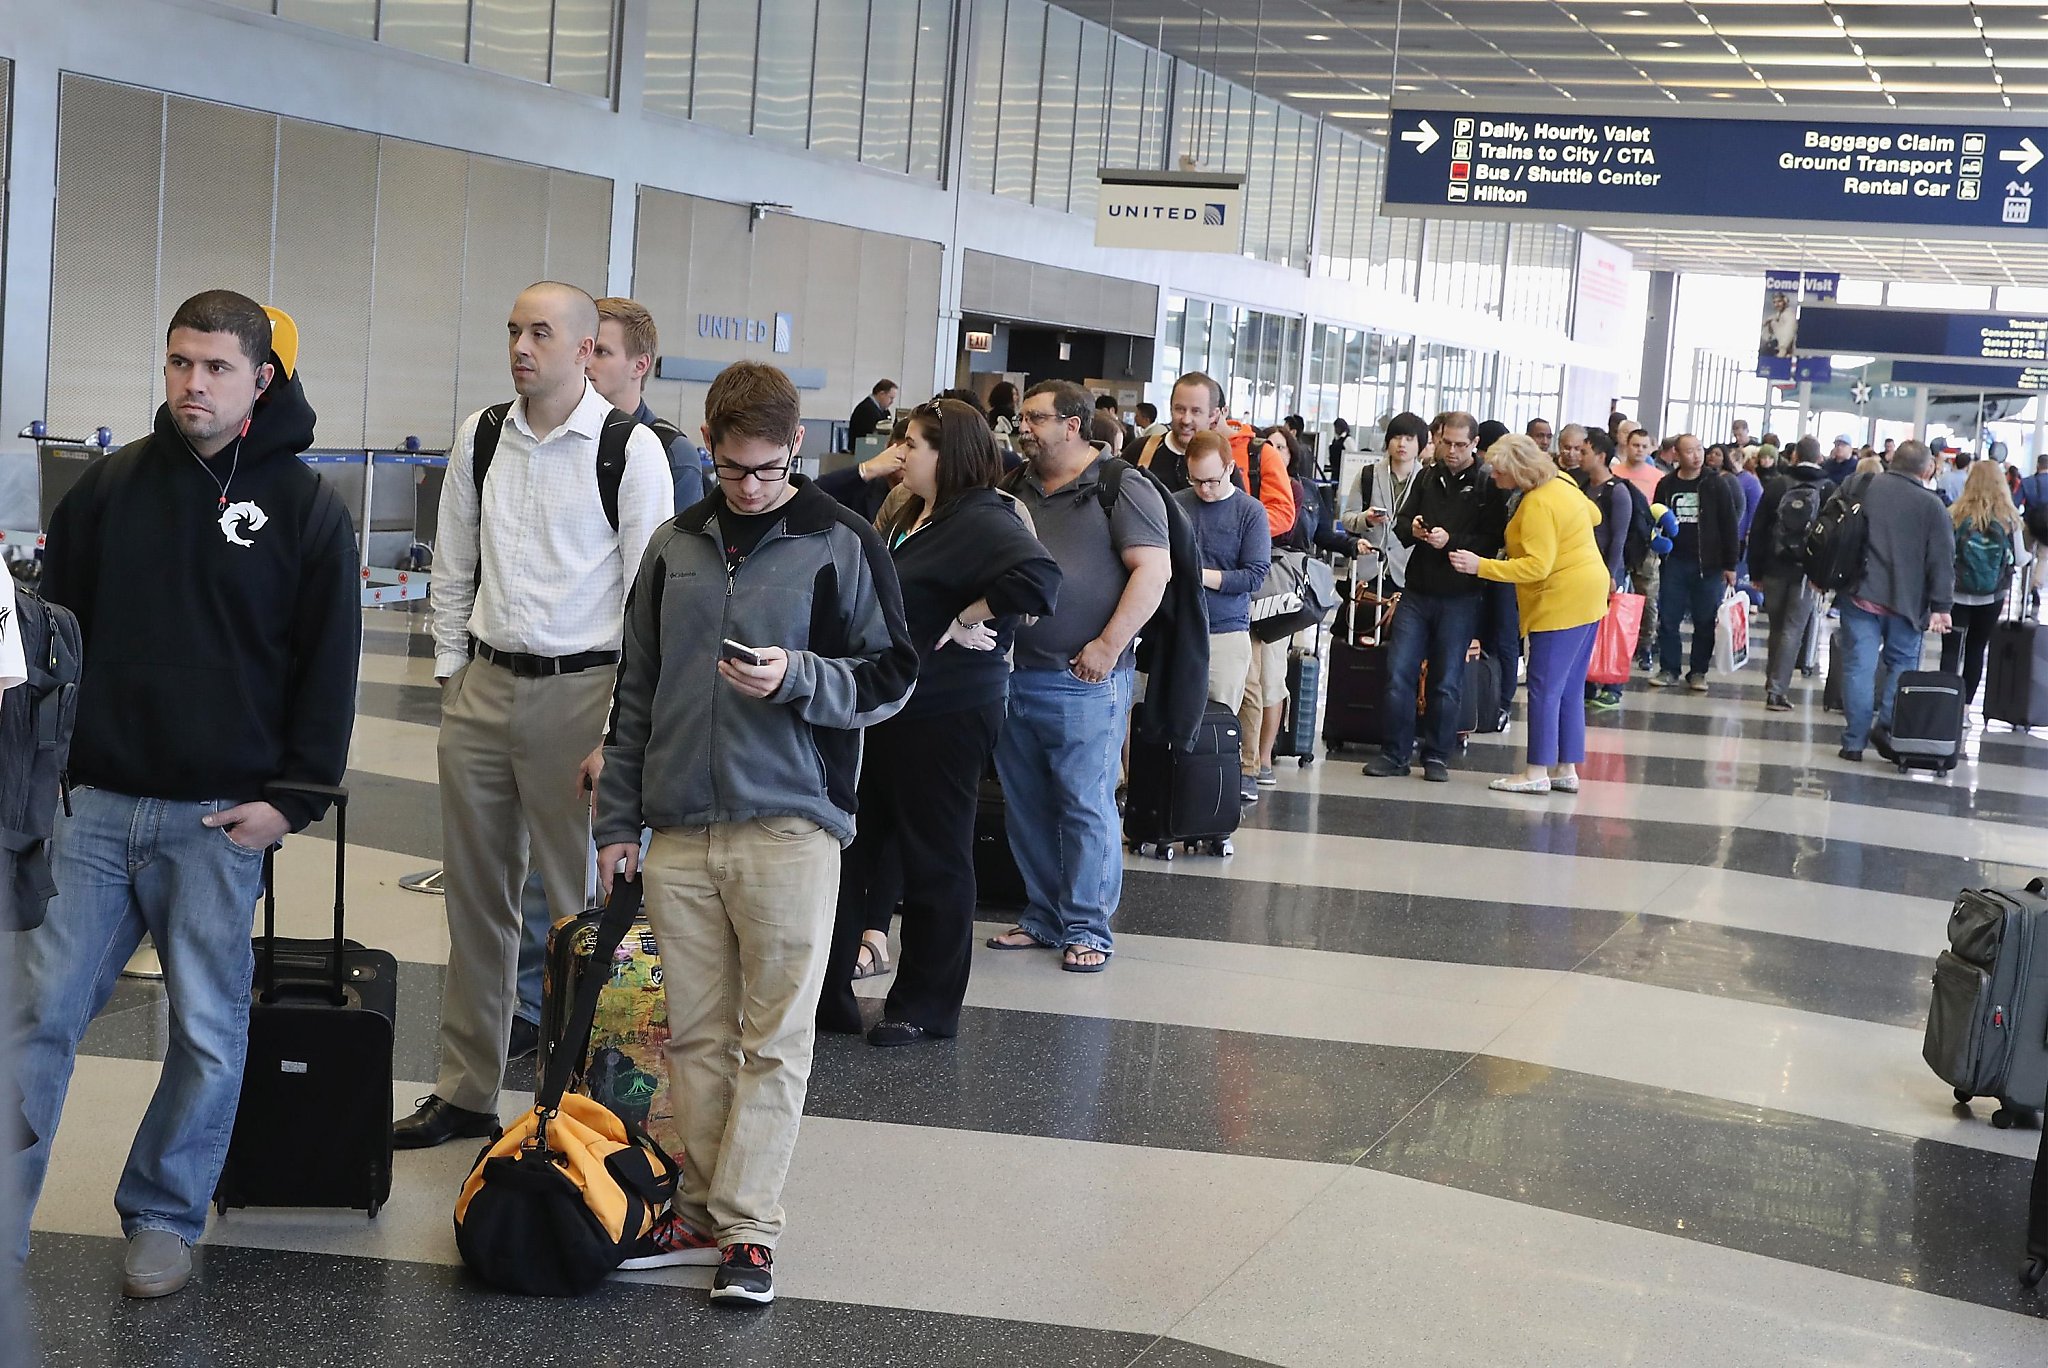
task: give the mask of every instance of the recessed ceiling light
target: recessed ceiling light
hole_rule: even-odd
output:
[[[1316,33],[1305,34],[1307,41],[1320,42],[1330,41],[1330,36],[1326,34]]]
[[[1623,12],[1625,17],[1648,17],[1648,12],[1640,9],[1632,9]]]
[[[1413,92],[1419,90],[1421,87],[1411,84],[1402,84],[1396,86],[1396,90]]]
[[[1732,92],[1724,91],[1715,91],[1710,93],[1710,98],[1725,99],[1733,98]]]
[[[1684,46],[1681,42],[1673,40],[1667,40],[1659,43],[1658,46],[1665,49],[1676,49]]]

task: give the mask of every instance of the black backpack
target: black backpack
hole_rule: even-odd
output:
[[[1649,501],[1633,483],[1618,476],[1609,481],[1609,505],[1602,509],[1603,516],[1611,515],[1611,502],[1616,486],[1631,500],[1631,512],[1623,548],[1623,567],[1632,574],[1638,572],[1649,556],[1654,532]]]
[[[76,616],[68,609],[48,603],[28,588],[16,585],[11,609],[0,604],[0,614],[11,615],[23,649],[27,681],[0,694],[0,859],[4,859],[11,911],[0,930],[32,930],[43,922],[49,900],[56,892],[47,852],[57,808],[64,795],[66,765],[77,713],[77,690],[82,664],[82,636]]]
[[[1773,544],[1774,555],[1781,563],[1797,563],[1801,561],[1807,539],[1825,504],[1829,492],[1823,481],[1794,482],[1785,492],[1777,508]]]
[[[1802,549],[1801,562],[1810,581],[1826,592],[1853,588],[1861,579],[1868,543],[1868,519],[1863,504],[1875,475],[1862,475],[1846,480],[1825,503],[1809,530]]]
[[[627,444],[639,421],[614,407],[605,419],[598,442],[596,457],[596,478],[601,502],[610,526],[617,532],[619,525],[619,494],[626,462]],[[487,475],[512,404],[507,402],[483,409],[474,435],[472,457],[473,483],[480,502]],[[666,426],[676,435],[682,435],[672,425],[662,425],[651,428],[664,442],[664,458],[667,453],[667,436],[661,430]]]

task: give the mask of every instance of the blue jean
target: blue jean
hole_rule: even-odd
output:
[[[1844,657],[1842,668],[1842,697],[1846,720],[1841,744],[1844,749],[1859,751],[1866,746],[1873,724],[1889,729],[1899,674],[1918,667],[1923,634],[1913,622],[1893,614],[1871,613],[1841,594],[1837,599]],[[1880,655],[1884,669],[1879,671]]]
[[[1585,716],[1583,702],[1587,671],[1599,626],[1598,622],[1567,629],[1532,632],[1529,643],[1527,722],[1529,766],[1546,768],[1562,764],[1576,764],[1585,760]]]
[[[1698,674],[1703,676],[1711,670],[1714,656],[1716,615],[1723,596],[1724,581],[1718,572],[1707,572],[1698,560],[1666,556],[1661,569],[1658,621],[1658,652],[1661,671],[1667,675]],[[1693,624],[1689,670],[1681,669],[1681,630],[1686,616],[1690,616]]]
[[[1415,744],[1418,726],[1414,704],[1425,658],[1429,665],[1429,681],[1421,749],[1421,760],[1448,762],[1456,744],[1467,650],[1478,631],[1484,600],[1480,594],[1436,595],[1411,589],[1403,593],[1389,632],[1389,679],[1382,753],[1398,763],[1407,763]]]
[[[1043,945],[1113,951],[1109,921],[1122,896],[1123,860],[1115,793],[1135,674],[1121,669],[1100,685],[1083,682],[1066,670],[1018,669],[1010,676],[1008,717],[995,753],[1006,802],[1007,833],[1029,899],[1017,925]]]
[[[169,1007],[169,1033],[161,1075],[131,1148],[114,1200],[125,1234],[159,1228],[196,1243],[206,1226],[207,1210],[226,1156],[240,1099],[254,967],[251,939],[253,910],[262,887],[263,853],[237,845],[221,830],[203,827],[201,817],[234,805],[226,802],[173,802],[80,787],[71,793],[72,816],[58,815],[53,841],[53,873],[60,890],[42,927],[19,937],[19,995],[23,1018],[17,1062],[26,1118],[39,1139],[18,1158],[19,1199],[12,1249],[26,1257],[30,1216],[41,1189],[81,1037],[115,988],[120,972],[147,931],[161,958]]]
[[[1511,711],[1516,693],[1522,655],[1522,636],[1516,587],[1511,583],[1486,581],[1483,592],[1485,605],[1480,635],[1485,653],[1498,661],[1500,682],[1500,708]]]

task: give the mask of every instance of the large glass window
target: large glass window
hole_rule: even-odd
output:
[[[862,133],[862,160],[868,164],[899,172],[908,170],[914,70],[918,35],[918,0],[872,0]]]
[[[800,146],[805,144],[809,131],[812,84],[813,37],[818,17],[816,0],[760,0],[758,55],[755,67],[753,126],[754,135]]]
[[[233,0],[245,7],[368,41],[378,41],[438,59],[472,64],[515,77],[601,97],[610,93],[619,0]],[[671,0],[653,0],[657,12]],[[678,0],[684,8],[693,8],[696,0]],[[661,22],[650,14],[650,30]]]
[[[862,6],[826,2],[819,8],[811,107],[810,148],[837,156],[853,158],[860,156],[864,76],[868,43],[867,13]]]
[[[690,118],[731,132],[745,134],[751,131],[753,90],[759,21],[758,0],[697,0],[695,72]]]
[[[1164,329],[1157,355],[1159,380],[1166,384],[1187,371],[1203,371],[1222,384],[1231,417],[1259,426],[1274,425],[1297,407],[1297,383],[1306,326],[1299,316],[1263,312],[1185,297],[1168,297]]]
[[[1031,198],[1035,173],[1038,108],[1044,53],[1046,6],[1042,0],[1010,0],[1000,55],[1001,97],[995,158],[995,193],[1027,201]]]
[[[1073,171],[1073,137],[1076,113],[1081,21],[1066,10],[1048,6],[1040,87],[1036,167],[1032,191],[1033,203],[1065,211],[1070,205]]]
[[[913,176],[932,180],[940,175],[945,137],[947,88],[951,77],[950,55],[953,26],[951,0],[920,0],[913,80],[913,104],[908,171]]]

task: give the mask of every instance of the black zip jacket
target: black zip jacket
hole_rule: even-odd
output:
[[[152,433],[90,466],[53,512],[45,552],[43,593],[79,616],[85,654],[68,772],[73,781],[130,795],[180,801],[264,799],[264,784],[278,779],[334,785],[344,777],[353,722],[362,624],[353,525],[337,493],[297,457],[312,445],[315,418],[296,377],[277,381],[255,412],[247,435],[211,461],[201,462],[160,406]],[[297,831],[318,818],[325,805],[294,797],[271,798]]]
[[[1703,468],[1700,477],[1700,514],[1697,528],[1700,565],[1705,572],[1715,574],[1736,569],[1740,556],[1739,520],[1741,499],[1730,482]],[[1674,471],[1660,479],[1656,501],[1670,507],[1676,491],[1675,484],[1681,477]]]
[[[1449,551],[1466,550],[1488,559],[1502,551],[1508,514],[1506,493],[1494,485],[1489,465],[1475,458],[1461,474],[1453,474],[1442,461],[1431,461],[1417,474],[1394,520],[1394,536],[1412,549],[1403,588],[1441,596],[1481,594],[1486,582],[1473,575],[1460,574],[1450,566]],[[1439,549],[1413,535],[1413,521],[1419,516],[1427,528],[1443,527],[1451,535],[1445,548]]]
[[[894,546],[893,555],[902,591],[905,617],[919,659],[915,690],[898,717],[918,718],[983,707],[1006,699],[1009,673],[1008,655],[1021,616],[1052,613],[1062,576],[1059,565],[1028,530],[1009,499],[991,488],[964,490],[920,528]],[[963,610],[984,597],[997,616],[992,624],[999,642],[993,651],[970,651],[953,642],[936,649],[948,626]]]

